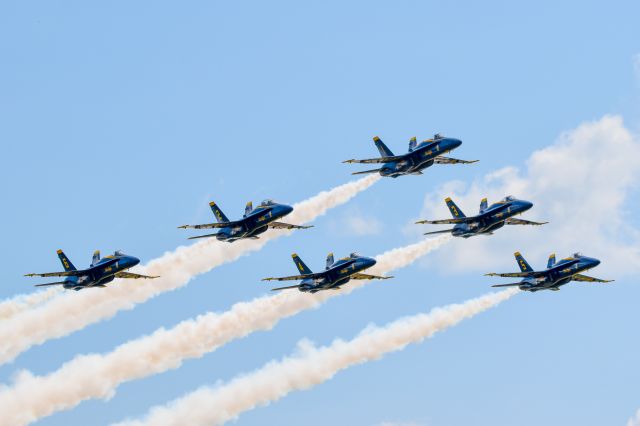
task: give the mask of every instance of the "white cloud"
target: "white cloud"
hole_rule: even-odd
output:
[[[548,253],[555,252],[561,257],[577,251],[599,258],[603,261],[595,275],[614,278],[637,271],[640,267],[640,232],[628,223],[631,217],[625,206],[632,191],[637,188],[640,175],[640,141],[625,128],[622,119],[616,116],[606,116],[599,120],[583,124],[571,131],[561,135],[555,143],[532,154],[527,160],[524,170],[513,167],[501,168],[470,184],[457,181],[448,183],[426,196],[422,213],[424,218],[445,218],[450,216],[443,202],[444,197],[451,196],[467,215],[476,214],[480,198],[488,197],[490,203],[510,194],[533,202],[535,206],[521,217],[533,220],[548,220],[550,224],[540,227],[508,226],[499,230],[492,236],[459,240],[440,251],[433,264],[439,264],[451,270],[489,271],[495,268],[514,267],[512,253],[517,250],[522,251],[534,268],[544,266]],[[423,226],[422,231],[441,229],[436,226]]]
[[[640,424],[640,410],[638,410],[635,415],[634,417],[630,418],[627,422],[627,426],[639,426]]]
[[[376,235],[380,233],[382,229],[382,223],[375,217],[366,215],[355,209],[349,210],[344,218],[344,223],[345,223],[347,232],[351,235],[360,236]]]

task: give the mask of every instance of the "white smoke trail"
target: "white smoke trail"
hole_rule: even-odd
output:
[[[49,339],[62,337],[96,322],[110,318],[121,310],[134,308],[138,304],[167,291],[175,290],[187,284],[191,278],[208,271],[220,265],[237,259],[241,256],[260,249],[269,241],[283,235],[287,235],[292,232],[272,230],[257,240],[244,240],[229,244],[222,243],[214,239],[210,239],[188,246],[182,246],[152,261],[146,266],[139,268],[138,272],[162,277],[154,280],[141,280],[133,283],[121,280],[103,289],[92,289],[71,293],[67,292],[44,305],[19,314],[9,321],[0,324],[0,364],[10,361],[22,352]],[[329,191],[324,191],[309,199],[294,205],[294,211],[286,218],[294,223],[306,223],[324,214],[330,209],[346,202],[375,183],[380,178],[376,174],[337,187]]]
[[[299,353],[276,362],[272,361],[254,372],[242,375],[219,387],[203,387],[166,405],[152,408],[143,420],[124,421],[118,426],[139,426],[218,425],[238,417],[241,413],[277,400],[296,390],[304,390],[329,380],[338,372],[351,366],[378,359],[386,353],[401,350],[409,344],[419,342],[466,319],[497,305],[518,293],[516,288],[486,295],[461,303],[434,309],[427,314],[420,314],[400,319],[381,328],[368,327],[351,341],[336,340],[329,346],[317,348],[308,342],[299,343]]]
[[[22,312],[41,304],[51,299],[62,291],[62,289],[58,287],[53,287],[45,290],[38,291],[30,294],[24,294],[18,295],[4,301],[0,302],[0,320],[7,320]]]
[[[352,282],[340,292],[321,292],[314,295],[295,291],[284,292],[236,304],[223,314],[207,313],[194,319],[183,321],[171,329],[160,329],[152,334],[121,345],[111,352],[103,355],[94,354],[78,356],[65,364],[58,370],[46,376],[34,376],[28,372],[20,372],[16,377],[13,387],[0,388],[0,411],[5,419],[13,425],[26,424],[58,411],[73,408],[84,400],[92,398],[108,398],[113,396],[117,387],[124,382],[141,378],[179,367],[185,359],[200,357],[235,339],[243,337],[255,331],[271,329],[281,319],[294,315],[303,310],[316,307],[329,298],[341,294],[347,294],[366,283]],[[450,235],[420,242],[386,252],[377,257],[377,269],[381,274],[406,266],[450,240]]]
[[[629,426],[640,426],[640,410],[638,410],[635,415],[635,416],[631,418],[628,420],[626,425]]]

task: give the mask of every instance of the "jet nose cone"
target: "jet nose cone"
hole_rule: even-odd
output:
[[[522,210],[528,210],[532,208],[534,204],[528,201],[521,201]]]
[[[602,262],[598,259],[592,258],[591,261],[594,267],[599,265]]]
[[[365,260],[367,267],[371,267],[375,265],[378,262],[375,259],[371,258],[366,258]]]
[[[132,267],[140,263],[140,259],[139,259],[135,257],[131,256],[129,260],[129,261]]]
[[[288,205],[283,205],[282,207],[282,211],[285,215],[291,213],[293,211],[293,207]]]
[[[458,139],[453,139],[451,144],[452,148],[456,148],[462,145],[462,141]]]

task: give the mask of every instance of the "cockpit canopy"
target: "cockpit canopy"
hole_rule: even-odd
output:
[[[261,202],[262,207],[263,206],[272,206],[278,203],[276,203],[276,202],[271,199],[266,199]]]
[[[442,139],[445,137],[440,134],[441,133],[436,133],[433,138],[435,140]]]
[[[353,252],[348,256],[351,258],[356,258],[360,257],[358,253],[354,252]]]
[[[126,256],[124,252],[121,250],[117,250],[114,252],[114,256]]]
[[[517,199],[514,196],[510,195],[507,196],[501,201],[505,202],[509,202],[514,201]]]
[[[585,257],[581,254],[583,253],[577,252],[573,254],[574,259],[575,258],[578,258]]]

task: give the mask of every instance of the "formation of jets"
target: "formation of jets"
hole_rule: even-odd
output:
[[[443,156],[463,145],[461,140],[436,134],[433,138],[418,143],[415,137],[410,139],[408,153],[396,155],[376,135],[373,139],[380,154],[379,158],[347,160],[343,163],[382,164],[380,168],[351,173],[358,174],[378,173],[382,176],[395,178],[406,175],[421,175],[423,170],[435,164],[472,164],[479,160],[461,160]],[[481,202],[478,215],[467,217],[451,198],[446,198],[445,202],[451,214],[452,219],[422,220],[416,224],[455,225],[449,229],[426,232],[425,235],[448,233],[456,237],[468,238],[478,235],[490,235],[506,225],[543,225],[548,222],[537,222],[515,218],[533,207],[532,202],[509,196],[490,205],[485,197]],[[313,227],[286,223],[279,220],[292,212],[294,207],[269,200],[265,200],[254,209],[251,201],[246,204],[244,216],[240,219],[231,222],[214,201],[209,204],[217,223],[178,226],[183,229],[218,229],[216,233],[192,236],[187,239],[211,238],[230,243],[243,239],[259,239],[259,235],[270,229],[307,229]],[[263,281],[301,281],[295,285],[275,288],[271,290],[297,289],[302,292],[314,293],[326,290],[338,290],[351,280],[389,279],[393,277],[373,275],[362,273],[376,264],[377,260],[354,253],[335,262],[332,252],[327,257],[324,271],[315,273],[295,254],[291,255],[300,274],[291,276],[263,278]],[[492,276],[523,278],[520,282],[494,285],[493,287],[517,287],[524,291],[556,290],[571,281],[608,283],[612,281],[585,276],[581,273],[599,265],[601,260],[576,254],[557,262],[552,254],[544,271],[534,271],[520,253],[516,251],[515,256],[521,272],[486,274]],[[44,277],[64,277],[63,281],[41,284],[35,286],[61,285],[66,289],[79,290],[92,287],[104,287],[116,278],[131,279],[151,279],[159,277],[136,274],[126,271],[138,264],[141,260],[118,251],[101,259],[99,250],[95,252],[90,268],[77,270],[64,253],[58,249],[58,255],[65,271],[25,275]]]

